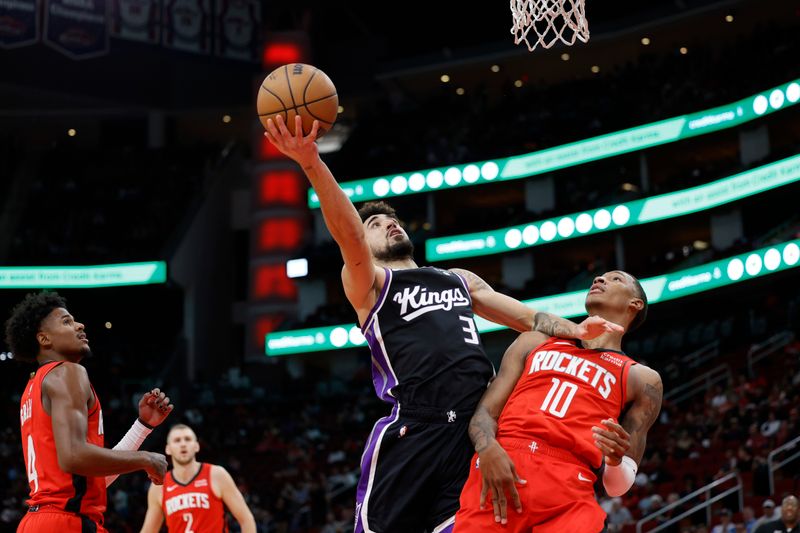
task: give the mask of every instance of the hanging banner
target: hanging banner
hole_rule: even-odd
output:
[[[224,57],[248,61],[253,61],[259,58],[261,18],[261,8],[259,0],[217,0],[216,5],[215,29],[216,41],[216,54]]]
[[[38,15],[39,0],[0,0],[0,48],[7,49],[33,44],[38,41],[40,34],[39,19]]]
[[[211,53],[210,43],[211,29],[211,13],[210,0],[164,0],[163,25],[163,44],[168,47],[196,53]]]
[[[112,0],[112,25],[111,32],[114,37],[130,40],[156,44],[160,39],[161,4],[160,0]]]
[[[107,54],[109,50],[108,9],[106,0],[45,0],[45,43],[73,59],[87,59]]]

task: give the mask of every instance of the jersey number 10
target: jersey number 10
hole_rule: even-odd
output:
[[[551,414],[556,417],[561,418],[565,416],[574,397],[578,389],[578,385],[565,381],[563,382],[557,378],[552,378],[552,385],[543,402],[540,409]]]

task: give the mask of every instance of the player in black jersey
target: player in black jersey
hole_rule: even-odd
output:
[[[291,135],[280,116],[268,122],[266,136],[280,151],[300,164],[319,198],[326,225],[339,246],[343,258],[342,283],[372,351],[374,385],[379,398],[393,405],[390,414],[376,422],[362,457],[362,472],[357,491],[355,533],[450,533],[473,451],[467,432],[469,419],[495,371],[483,350],[472,313],[521,332],[534,329],[549,335],[589,340],[607,331],[625,331],[619,326],[594,316],[579,324],[545,313],[538,313],[512,298],[497,292],[475,274],[461,269],[419,268],[413,259],[413,246],[392,208],[383,202],[370,202],[357,211],[319,155],[315,141],[319,123],[315,122],[309,136],[302,137],[302,127],[296,127],[297,135]]]

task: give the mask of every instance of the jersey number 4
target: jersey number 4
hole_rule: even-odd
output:
[[[36,469],[36,455],[32,435],[28,435],[27,444],[27,468],[26,468],[28,480],[32,488],[32,493],[38,492],[39,485],[38,484],[38,475]]]
[[[563,382],[557,378],[552,378],[552,385],[543,402],[540,408],[543,411],[547,412],[556,417],[563,418],[566,414],[578,388],[575,384],[565,381]]]

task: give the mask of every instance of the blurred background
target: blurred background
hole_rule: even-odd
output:
[[[660,530],[677,532],[746,531],[786,495],[798,493],[800,346],[798,331],[800,232],[800,6],[785,0],[652,0],[648,2],[586,0],[591,41],[533,51],[513,44],[509,6],[413,1],[395,5],[340,2],[241,0],[20,0],[0,4],[0,320],[31,289],[56,288],[85,326],[96,356],[85,363],[103,404],[108,444],[116,443],[132,421],[139,396],[154,385],[166,389],[177,407],[169,422],[191,424],[201,440],[200,460],[223,465],[236,478],[263,532],[350,532],[361,451],[374,420],[388,412],[372,390],[369,356],[340,285],[341,258],[301,171],[267,144],[255,110],[256,90],[266,74],[284,63],[305,62],[325,70],[337,86],[340,102],[338,124],[319,144],[325,160],[356,202],[385,197],[396,207],[414,243],[417,263],[471,269],[502,292],[547,308],[577,318],[592,276],[621,268],[643,280],[651,301],[649,320],[623,347],[630,356],[661,371],[666,398],[634,487],[622,500],[603,500],[613,531]],[[0,343],[3,417],[0,436],[0,527],[12,532],[24,512],[27,487],[16,420],[20,395],[29,371]],[[139,531],[146,506],[146,476],[123,476],[110,488],[107,526],[111,532]],[[495,366],[515,335],[481,323],[484,345]],[[167,428],[151,434],[143,447],[162,451]]]

